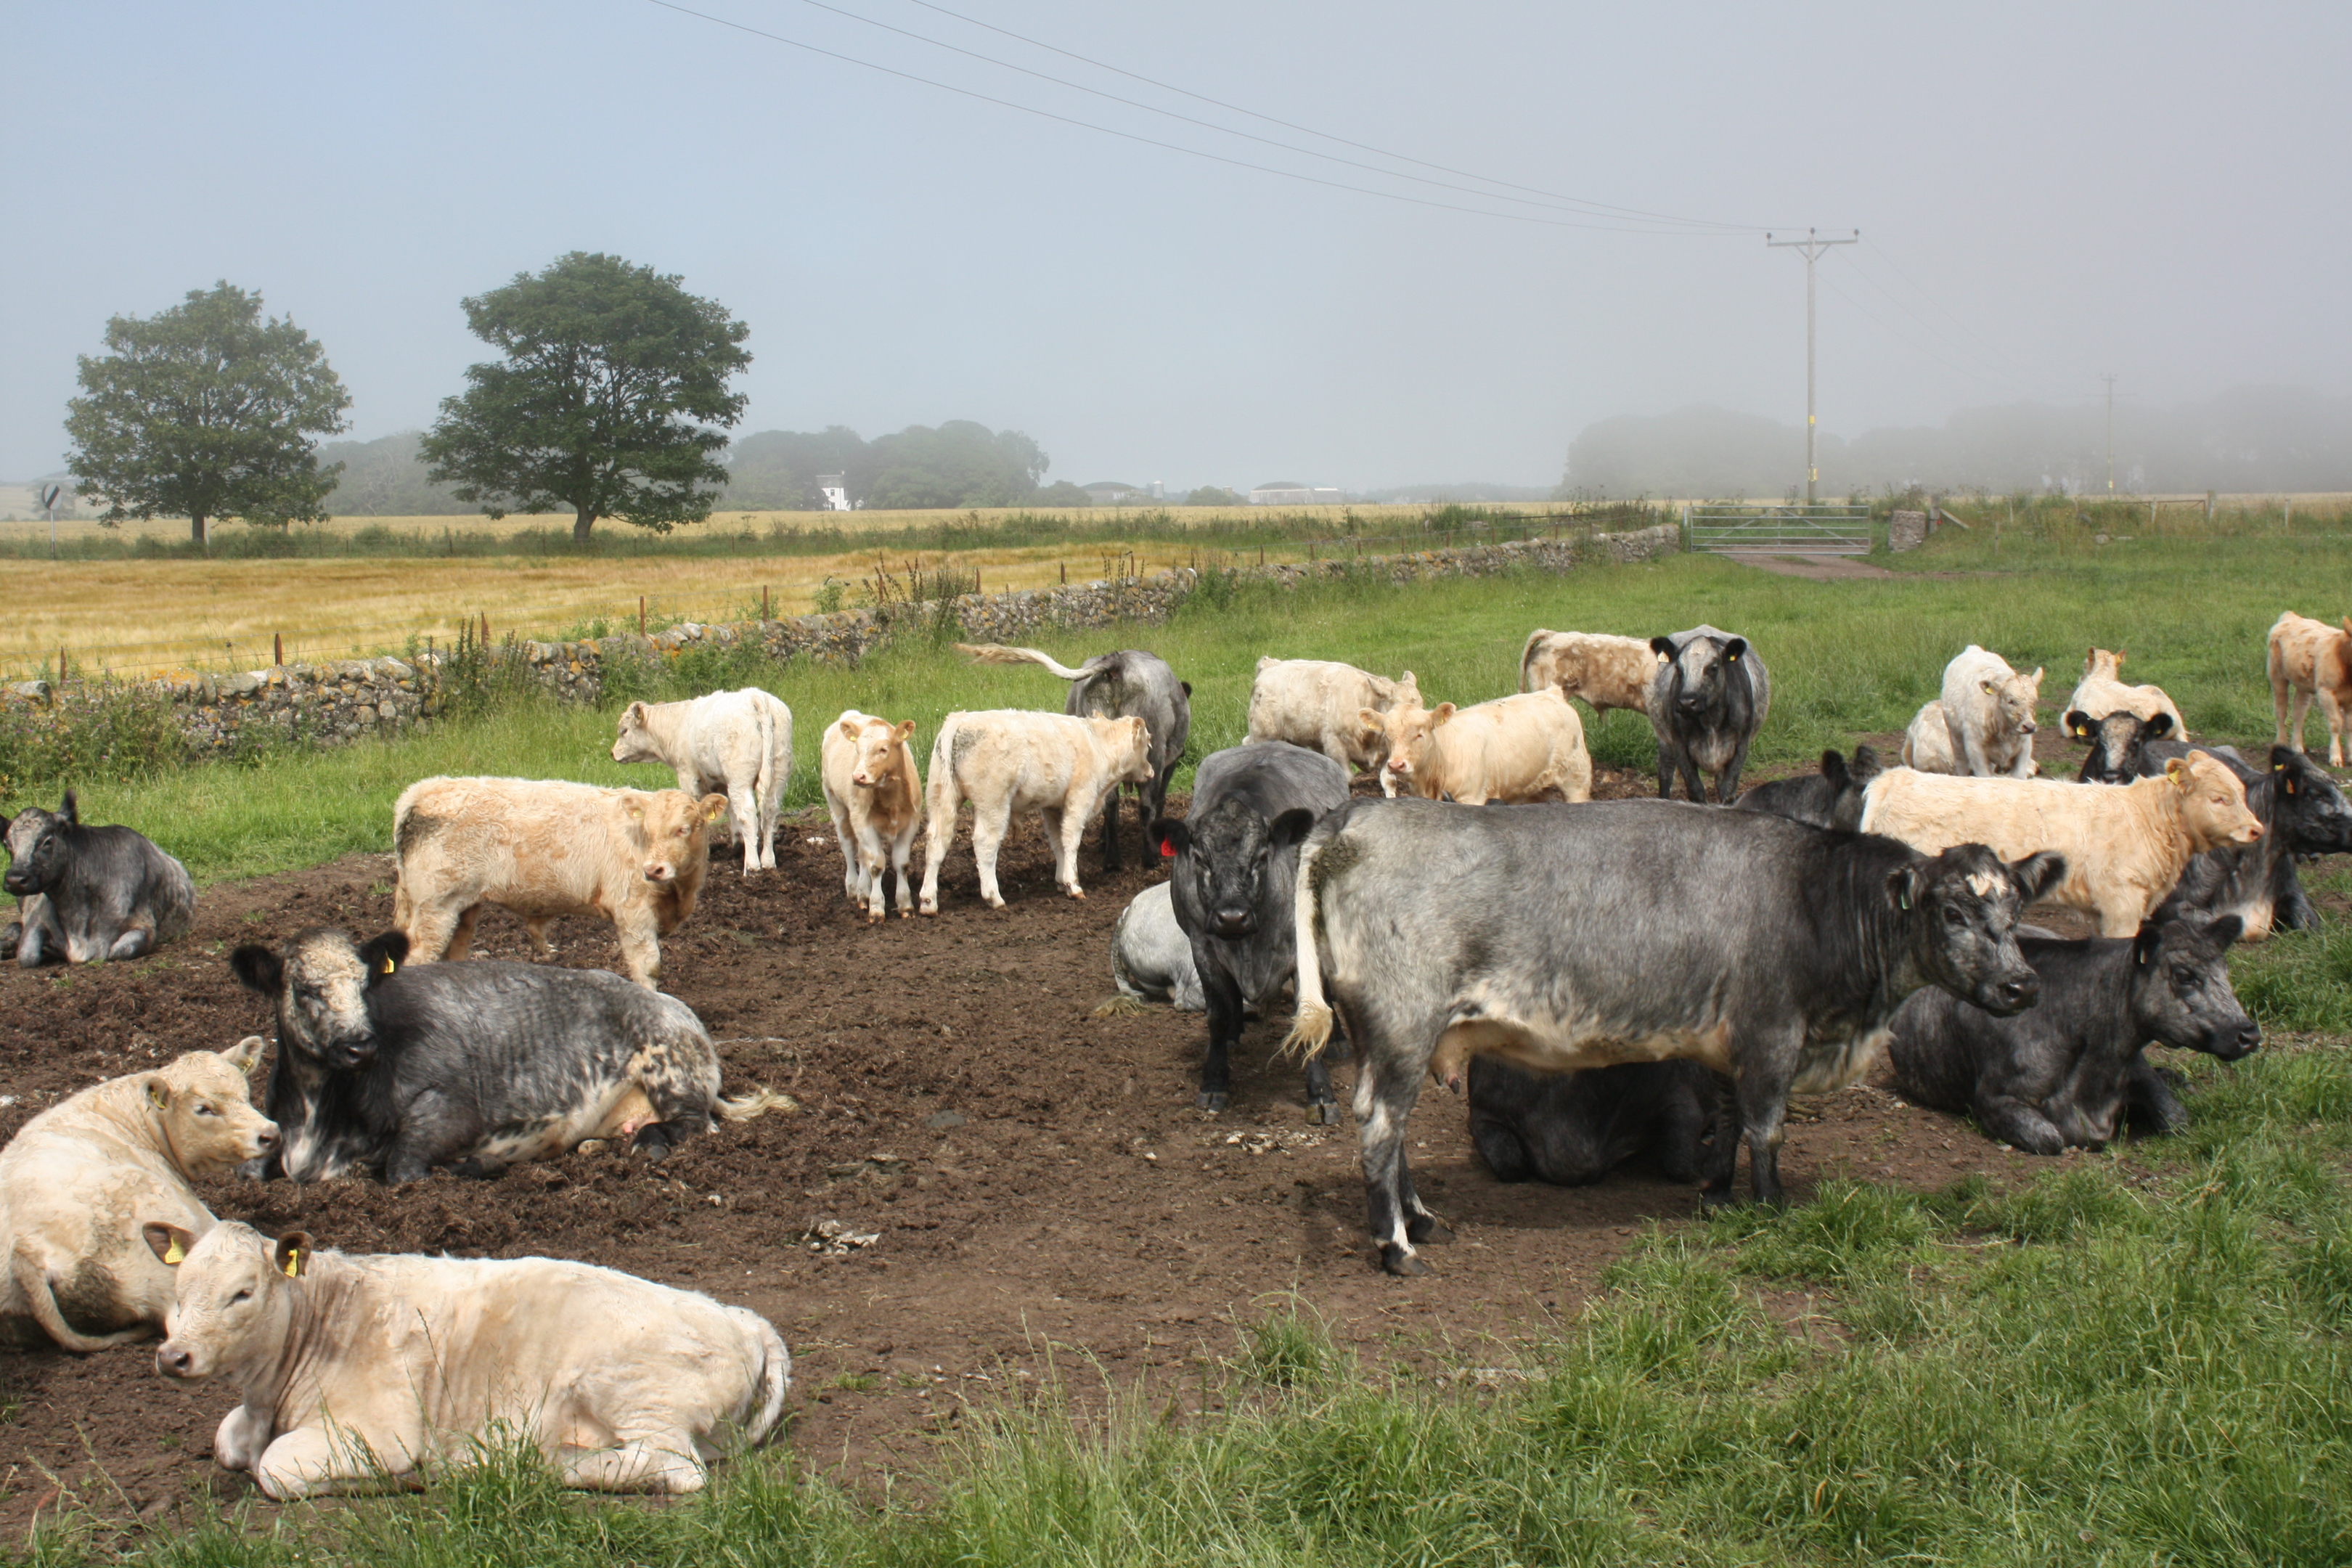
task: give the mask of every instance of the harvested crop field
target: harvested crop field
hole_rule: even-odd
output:
[[[725,1043],[730,1092],[757,1081],[791,1092],[800,1110],[720,1130],[651,1168],[615,1152],[573,1155],[475,1184],[442,1174],[415,1186],[215,1183],[203,1194],[216,1212],[348,1249],[579,1257],[751,1306],[778,1323],[798,1363],[787,1444],[797,1461],[865,1491],[883,1475],[919,1472],[965,1405],[1060,1374],[1081,1402],[1140,1384],[1154,1409],[1213,1404],[1236,1325],[1293,1293],[1370,1363],[1433,1377],[1505,1359],[1481,1342],[1533,1334],[1577,1306],[1632,1235],[1693,1214],[1695,1192],[1635,1170],[1580,1191],[1495,1184],[1471,1153],[1458,1101],[1433,1088],[1414,1123],[1416,1176],[1460,1236],[1422,1280],[1390,1280],[1370,1267],[1351,1127],[1308,1127],[1296,1066],[1268,1059],[1283,1020],[1253,1024],[1236,1058],[1234,1110],[1215,1117],[1192,1109],[1202,1022],[1167,1009],[1101,1019],[1111,923],[1158,868],[1090,878],[1084,903],[1060,898],[1034,828],[1005,846],[1003,912],[979,904],[970,855],[961,847],[943,875],[943,916],[867,926],[842,894],[837,850],[821,815],[803,814],[779,836],[779,871],[749,881],[719,859],[694,921],[666,944],[666,980]],[[388,923],[390,858],[356,855],[308,871],[215,887],[201,898],[197,931],[151,962],[64,973],[0,969],[0,1137],[58,1098],[97,1079],[270,1027],[266,1003],[236,988],[223,960],[230,946],[331,921],[370,932]],[[194,1521],[252,1492],[210,1459],[211,1434],[233,1396],[156,1377],[148,1350],[134,1346],[83,1359],[47,1349],[0,1352],[0,1539],[21,1542],[35,1513],[74,1500],[102,1517]],[[1930,1191],[1972,1170],[2006,1180],[2054,1166],[1991,1146],[1968,1127],[1861,1088],[1796,1102],[1784,1168],[1801,1199],[1822,1177],[1844,1173]],[[617,956],[606,931],[573,921],[557,928],[562,963],[603,966]],[[520,925],[494,912],[482,924],[485,956],[524,957]],[[1609,771],[1601,794],[1647,794],[1646,776]],[[824,1223],[874,1239],[863,1247],[810,1242]]]

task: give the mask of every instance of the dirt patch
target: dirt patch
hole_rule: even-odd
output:
[[[790,1091],[802,1110],[719,1130],[651,1168],[618,1154],[572,1155],[475,1183],[443,1174],[412,1186],[215,1183],[203,1194],[217,1213],[274,1229],[300,1225],[331,1247],[586,1258],[752,1307],[779,1325],[797,1362],[789,1443],[801,1462],[855,1484],[921,1466],[970,1397],[1069,1371],[1080,1384],[1150,1384],[1154,1404],[1192,1411],[1215,1396],[1203,1361],[1233,1352],[1235,1324],[1293,1292],[1369,1360],[1434,1375],[1486,1339],[1526,1336],[1583,1299],[1604,1267],[1646,1223],[1689,1217],[1695,1193],[1638,1170],[1578,1191],[1496,1184],[1470,1151],[1461,1103],[1432,1088],[1412,1126],[1421,1190],[1459,1232],[1425,1279],[1391,1281],[1370,1267],[1351,1127],[1308,1127],[1298,1067],[1268,1059],[1285,1021],[1254,1024],[1235,1056],[1233,1110],[1214,1117],[1192,1109],[1203,1023],[1167,1009],[1101,1019],[1111,923],[1158,866],[1107,878],[1085,854],[1086,901],[1060,897],[1034,828],[1005,846],[1003,912],[980,905],[970,855],[961,845],[943,879],[942,916],[868,926],[845,899],[830,827],[805,815],[778,836],[779,871],[750,880],[721,865],[693,922],[665,944],[665,979],[723,1041],[730,1093],[761,1083]],[[58,1099],[94,1081],[271,1027],[266,1004],[236,987],[223,959],[232,946],[331,921],[371,933],[389,923],[390,858],[367,856],[205,891],[194,934],[151,961],[69,972],[0,970],[0,1139]],[[0,1352],[0,1538],[16,1542],[60,1490],[114,1517],[197,1518],[249,1491],[209,1457],[227,1394],[162,1380],[136,1345],[84,1359],[51,1351]],[[1993,1148],[1964,1125],[1863,1087],[1797,1101],[1782,1170],[1800,1195],[1832,1173],[1936,1189],[1965,1171],[2019,1175],[2049,1164]],[[576,920],[559,925],[560,963],[609,968],[619,957],[607,931]],[[520,927],[492,913],[479,933],[484,957],[524,958]],[[1596,782],[1603,795],[1651,793],[1647,773],[1609,769]],[[826,1225],[875,1241],[843,1247]]]

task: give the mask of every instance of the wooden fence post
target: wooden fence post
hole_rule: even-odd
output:
[[[761,618],[763,622],[770,619],[770,594],[769,585],[762,584]]]
[[[61,643],[59,651],[58,685],[61,692],[67,679],[67,656],[65,645]]]
[[[646,634],[646,596],[641,594],[639,610],[639,628],[641,637]]]
[[[285,665],[282,633],[274,633],[273,637],[273,663],[279,668]]]

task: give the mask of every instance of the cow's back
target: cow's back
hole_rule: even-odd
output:
[[[395,854],[406,899],[415,901],[467,888],[504,889],[497,900],[524,913],[543,906],[557,913],[593,901],[625,851],[614,844],[618,798],[632,793],[569,782],[485,777],[437,777],[411,785],[395,803]]]

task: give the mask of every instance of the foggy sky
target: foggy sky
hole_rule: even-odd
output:
[[[1938,423],[1956,407],[2095,395],[2102,372],[2150,407],[2256,383],[2352,392],[2352,315],[2342,277],[2352,237],[2352,141],[2340,123],[2352,8],[2317,5],[1652,6],[940,0],[951,9],[1163,81],[1380,148],[1590,201],[1745,226],[1727,234],[1593,232],[1405,205],[1168,152],[861,69],[637,0],[458,5],[47,5],[5,0],[0,50],[11,68],[0,170],[0,479],[58,468],[76,353],[96,353],[110,313],[149,314],[226,278],[317,336],[352,395],[355,437],[424,426],[484,348],[466,332],[458,302],[577,247],[656,266],[751,323],[750,412],[736,433],[846,424],[866,436],[958,417],[1028,432],[1053,456],[1052,479],[1246,486],[1277,477],[1355,489],[1467,479],[1549,484],[1584,424],[1705,401],[1796,424],[1804,411],[1803,266],[1762,230],[1863,230],[1821,265],[1821,423],[1826,431]],[[1504,204],[1349,169],[1164,120],[882,33],[798,0],[693,0],[696,9],[980,92],[1231,157],[1473,207]],[[1091,69],[901,0],[837,0],[842,8],[1087,84],[1394,169],[1411,168]]]

